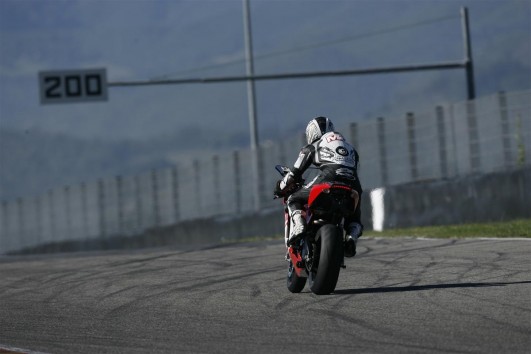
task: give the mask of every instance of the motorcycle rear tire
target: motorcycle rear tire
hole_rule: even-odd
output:
[[[290,260],[289,265],[287,277],[287,287],[290,292],[295,293],[300,293],[303,289],[305,286],[307,279],[306,277],[299,277],[296,273],[291,261]]]
[[[317,250],[320,250],[319,260],[316,271],[309,272],[309,282],[310,290],[315,294],[320,295],[324,295],[332,293],[336,287],[343,258],[344,248],[341,231],[336,225],[328,224],[323,226],[316,232]]]

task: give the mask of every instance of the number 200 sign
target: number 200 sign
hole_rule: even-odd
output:
[[[40,100],[41,104],[81,102],[105,101],[108,99],[106,75],[106,69],[89,69],[87,70],[77,70],[47,71],[39,72]]]

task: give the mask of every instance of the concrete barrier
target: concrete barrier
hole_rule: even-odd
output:
[[[33,247],[28,247],[8,254],[26,254],[85,251],[117,249],[133,249],[170,246],[187,246],[211,244],[236,241],[248,238],[263,238],[275,236],[281,237],[284,233],[284,214],[283,207],[279,201],[278,208],[272,208],[256,213],[219,217],[205,218],[186,221],[168,226],[151,228],[140,234],[131,236],[115,235],[84,240],[76,240],[57,242],[51,242]],[[363,193],[362,198],[362,208],[368,210],[362,221],[368,225],[372,224],[370,213],[370,198]]]
[[[383,200],[384,206],[384,228],[456,224],[472,222],[489,222],[531,217],[531,166],[526,168],[516,169],[495,173],[470,176],[445,180],[419,182],[386,188]]]
[[[468,222],[488,222],[531,217],[531,166],[525,168],[484,175],[474,175],[446,180],[418,182],[379,189],[376,194],[366,190],[362,195],[362,221],[367,230],[379,225],[376,230],[399,227],[456,224]],[[132,249],[178,245],[187,246],[235,241],[251,237],[256,238],[283,235],[283,208],[279,201],[278,208],[270,208],[257,213],[190,220],[168,226],[151,228],[140,234],[132,236],[117,235],[84,240],[74,240],[48,243],[33,247],[25,248],[11,254],[87,251],[110,249]]]

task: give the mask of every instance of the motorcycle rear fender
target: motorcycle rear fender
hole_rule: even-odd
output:
[[[330,189],[331,185],[332,184],[326,183],[321,183],[323,184],[318,184],[312,187],[308,200],[308,205],[311,206],[317,197],[322,193],[328,193]]]
[[[321,184],[314,185],[310,191],[310,195],[308,199],[308,206],[311,207],[313,203],[321,193],[329,193],[331,189],[341,189],[345,190],[350,191],[351,195],[354,200],[354,208],[358,207],[359,199],[359,193],[352,188],[348,186],[343,184],[321,183]]]

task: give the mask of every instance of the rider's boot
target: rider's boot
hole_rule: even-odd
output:
[[[294,241],[304,234],[304,233],[306,229],[306,222],[303,215],[301,210],[296,210],[291,213],[291,230],[289,240],[287,240],[287,246],[291,245]]]
[[[345,244],[344,249],[344,253],[345,257],[351,257],[355,256],[356,252],[356,245],[358,238],[362,235],[363,231],[363,227],[360,223],[352,222],[346,228]]]

